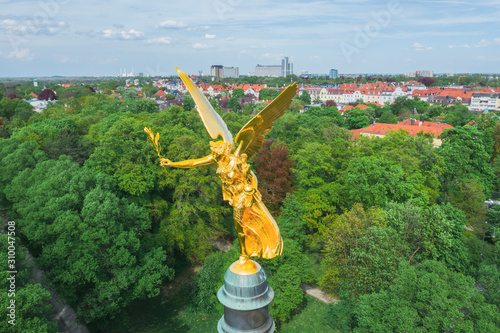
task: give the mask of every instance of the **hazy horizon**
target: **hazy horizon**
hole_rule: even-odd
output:
[[[294,66],[294,75],[305,69],[310,73],[326,73],[333,67],[341,73],[382,73],[393,74],[429,70],[439,73],[498,73],[500,69],[500,1],[413,1],[409,3],[398,1],[291,1],[284,3],[265,1],[218,0],[200,3],[192,0],[174,3],[123,1],[88,1],[84,3],[68,0],[17,1],[0,0],[3,14],[0,14],[0,77],[105,76],[116,76],[124,69],[154,76],[175,74],[174,65],[191,74],[209,73],[210,66],[216,64],[238,67],[240,74],[246,75],[254,71],[257,64],[270,65],[280,64],[281,55],[287,55]]]

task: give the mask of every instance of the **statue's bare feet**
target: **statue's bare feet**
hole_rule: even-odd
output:
[[[231,265],[230,269],[235,273],[241,275],[248,275],[256,273],[258,269],[256,262],[250,260],[248,255],[241,255],[239,259]]]
[[[244,265],[248,259],[248,256],[246,255],[241,255],[239,258],[238,263],[242,265]]]

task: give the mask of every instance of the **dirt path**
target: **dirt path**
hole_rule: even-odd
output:
[[[89,333],[88,329],[84,325],[77,323],[77,318],[76,314],[69,306],[62,302],[56,291],[54,289],[47,286],[43,287],[50,292],[51,297],[49,301],[53,307],[55,311],[54,321],[55,319],[58,323],[58,332],[81,333]],[[28,261],[29,265],[33,267],[33,274],[32,279],[37,283],[41,284],[42,280],[42,272],[36,265],[30,253],[26,251],[26,257]]]
[[[201,266],[194,266],[185,270],[178,275],[171,281],[168,284],[159,286],[163,297],[168,298],[174,296],[181,288],[183,284],[188,283],[192,279],[194,274],[200,270]]]
[[[302,284],[301,287],[304,292],[309,295],[327,304],[336,303],[340,301],[339,299],[334,299],[324,292],[318,289],[306,284]]]

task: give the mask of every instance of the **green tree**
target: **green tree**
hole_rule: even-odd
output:
[[[20,239],[15,237],[10,237],[6,234],[0,234],[0,259],[2,263],[2,270],[0,274],[0,287],[4,292],[0,293],[0,302],[1,306],[0,313],[3,319],[0,322],[0,330],[3,332],[14,332],[18,333],[31,332],[57,332],[57,325],[51,318],[53,309],[48,302],[50,299],[50,293],[37,283],[30,282],[31,275],[31,271],[26,264],[25,249],[19,246]],[[10,258],[8,256],[10,246],[15,247],[15,266],[17,273],[15,274],[10,273],[13,269],[8,267]],[[15,288],[11,289],[12,275],[15,275]],[[15,231],[10,234],[15,235]]]
[[[173,204],[166,219],[162,223],[161,232],[165,234],[169,242],[168,247],[179,249],[192,263],[199,263],[212,251],[210,240],[218,237],[225,233],[222,222],[225,216],[232,212],[227,205],[223,205],[220,181],[215,171],[215,165],[185,170],[169,169],[164,180],[160,181],[160,185],[171,189],[169,201]],[[174,161],[178,161],[206,155],[209,150],[208,145],[205,140],[201,141],[192,136],[185,135],[175,138],[167,148],[165,156]]]
[[[446,111],[445,122],[455,127],[460,126],[464,126],[474,118],[474,115],[469,111],[468,107],[458,102],[453,105],[447,107],[445,110]]]
[[[240,88],[237,88],[232,90],[232,96],[238,99],[241,98],[243,98],[245,95],[244,90]]]
[[[220,287],[224,285],[224,274],[222,274],[232,263],[238,259],[239,255],[239,244],[236,238],[235,245],[226,252],[218,251],[207,256],[201,268],[195,277],[195,282],[193,292],[192,294],[194,303],[197,309],[207,314],[221,316],[224,312],[224,308],[217,298],[217,293]]]
[[[429,107],[429,103],[422,101],[411,99],[406,96],[401,96],[395,99],[395,103],[390,105],[390,108],[393,114],[397,116],[401,116],[403,114],[416,110],[418,114],[424,114]]]
[[[183,107],[185,111],[189,111],[193,109],[195,106],[193,98],[190,96],[186,96],[183,100]]]
[[[242,109],[241,105],[237,97],[233,96],[228,101],[227,107],[233,111],[234,112],[236,112]]]
[[[381,116],[377,121],[377,123],[391,124],[395,124],[398,123],[398,117],[393,114],[390,110],[387,110],[383,112]]]
[[[52,138],[45,140],[41,147],[42,150],[46,152],[49,158],[57,160],[62,154],[67,155],[72,157],[75,162],[81,165],[88,159],[92,152],[92,143],[88,139],[82,138],[77,134],[75,130],[67,129],[63,129]]]
[[[306,222],[304,219],[304,209],[300,201],[295,194],[291,193],[287,193],[286,198],[283,202],[283,207],[281,213],[277,219],[280,230],[283,237],[292,239],[296,241],[298,245],[303,248],[307,239],[306,232]]]
[[[356,157],[351,159],[346,171],[344,181],[346,201],[349,207],[354,203],[359,202],[363,203],[367,207],[376,205],[383,206],[391,200],[399,202],[403,202],[411,198],[417,198],[425,203],[429,202],[429,197],[423,189],[424,176],[418,173],[406,176],[402,165],[395,164],[386,159],[365,156],[367,157]]]
[[[136,89],[134,88],[127,88],[121,92],[121,96],[125,99],[130,99],[130,98],[134,99],[138,97],[138,94]]]
[[[311,263],[295,240],[284,238],[283,254],[270,260],[262,259],[262,263],[268,276],[268,282],[275,292],[275,298],[271,304],[270,309],[270,314],[275,320],[283,322],[291,318],[291,314],[297,310],[303,299],[303,292],[300,287],[302,283],[312,283],[315,279],[315,275]]]
[[[97,146],[85,164],[99,172],[103,172],[112,176],[118,184],[120,189],[134,195],[139,195],[143,193],[147,193],[153,189],[157,180],[160,176],[155,155],[144,134],[144,123],[132,117],[125,117],[113,123],[109,129],[101,137]]]
[[[475,179],[461,179],[447,192],[447,198],[453,206],[463,211],[467,218],[470,224],[481,230],[483,223],[486,219],[486,208],[484,203],[486,198],[483,188],[479,182]]]
[[[267,100],[271,99],[271,95],[269,91],[269,89],[264,88],[259,91],[259,100]]]
[[[486,302],[494,305],[500,309],[500,270],[498,269],[498,265],[490,265],[484,264],[480,266],[477,282],[477,286],[481,293],[485,298]]]
[[[386,209],[388,226],[396,230],[398,236],[393,243],[400,243],[399,248],[403,250],[402,255],[410,262],[421,262],[428,259],[442,261],[455,270],[465,273],[469,267],[468,251],[465,246],[463,233],[466,220],[464,214],[459,210],[455,208],[448,203],[443,205],[433,205],[429,207],[420,207],[411,201],[403,203],[398,203],[392,202],[388,204]]]
[[[370,120],[368,116],[366,115],[365,110],[358,108],[353,108],[348,110],[344,111],[345,122],[346,126],[350,129],[357,129],[366,127],[370,124]]]
[[[311,97],[307,90],[303,90],[299,98],[303,103],[305,105],[310,105],[311,103]]]
[[[61,295],[75,310],[80,320],[92,328],[108,326],[108,320],[137,298],[158,296],[159,290],[158,286],[163,280],[173,278],[173,270],[165,264],[167,258],[164,250],[158,245],[147,247],[141,245],[141,240],[147,238],[151,227],[146,210],[115,195],[116,190],[110,177],[81,168],[68,157],[63,156],[58,161],[50,160],[38,164],[32,169],[26,169],[17,176],[8,187],[8,199],[14,203],[13,208],[16,214],[19,230],[27,239],[30,250],[50,281],[54,284]]]
[[[478,180],[486,193],[490,192],[493,178],[494,178],[491,166],[489,163],[491,156],[489,152],[491,148],[486,145],[486,139],[484,133],[473,127],[467,127],[448,129],[441,134],[442,144],[439,149],[440,156],[443,156],[446,166],[445,172],[442,174],[442,178],[443,185],[449,189],[457,184],[460,180],[473,178]]]
[[[340,215],[332,215],[328,216],[321,221],[319,232],[322,242],[324,242],[324,259],[321,264],[325,273],[322,277],[321,284],[325,289],[334,292],[338,287],[340,282],[346,275],[347,263],[353,251],[358,245],[359,240],[363,237],[368,229],[372,226],[384,227],[386,222],[383,211],[379,208],[372,207],[365,211],[361,204],[355,204],[352,209]]]
[[[394,280],[394,285],[378,293],[362,296],[356,310],[359,325],[354,332],[413,332],[417,331],[432,332],[458,331],[469,332],[499,332],[500,320],[497,307],[484,302],[484,297],[475,291],[473,278],[451,271],[442,262],[428,261],[413,267],[405,262],[401,263],[399,270],[399,277]]]

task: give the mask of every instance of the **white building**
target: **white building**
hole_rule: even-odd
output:
[[[239,67],[223,67],[223,77],[226,78],[239,78]]]
[[[415,75],[418,77],[432,77],[434,76],[433,71],[427,70],[423,70],[419,71],[416,71]]]
[[[36,99],[26,100],[26,102],[27,102],[33,106],[35,112],[40,112],[47,107],[48,101],[44,100],[39,100],[35,98]]]
[[[490,111],[499,110],[500,98],[500,94],[480,94],[476,93],[472,94],[470,108],[473,111],[484,111],[487,109]]]
[[[223,65],[212,65],[211,68],[211,76],[215,78],[216,80],[224,77]]]
[[[267,77],[280,77],[282,73],[282,67],[279,65],[262,65],[258,64],[255,69],[255,76],[262,77],[266,76]]]

